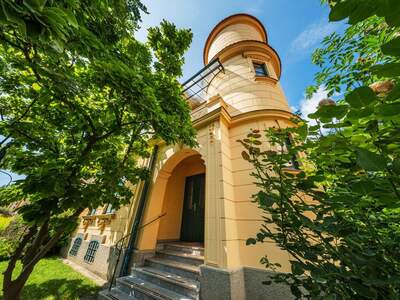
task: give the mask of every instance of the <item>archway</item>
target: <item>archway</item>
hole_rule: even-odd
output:
[[[142,224],[149,224],[141,229],[137,246],[139,250],[154,250],[158,241],[179,241],[182,237],[188,241],[191,239],[190,234],[188,239],[188,232],[193,225],[190,221],[194,216],[198,218],[195,223],[198,230],[196,239],[192,237],[193,241],[202,242],[204,239],[204,220],[205,186],[205,174],[206,168],[199,152],[191,149],[175,149],[171,148],[160,152],[161,156],[159,157],[150,195],[143,219]],[[190,192],[195,190],[190,190],[190,186],[186,189],[187,183],[193,187],[200,182],[203,186],[195,188],[198,199],[190,198]],[[182,223],[182,219],[184,221],[187,231],[183,230]],[[184,216],[192,211],[193,215],[185,218]],[[185,197],[187,206],[185,206]]]
[[[190,242],[204,242],[204,213],[205,191],[205,165],[200,155],[193,155],[182,160],[173,170],[167,184],[164,199],[162,212],[166,214],[160,221],[160,226],[157,239],[159,241],[176,241],[178,240]]]

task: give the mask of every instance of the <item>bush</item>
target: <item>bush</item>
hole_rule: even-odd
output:
[[[10,218],[0,217],[0,224],[0,228],[3,228],[0,232],[0,259],[1,261],[9,259],[9,258],[14,252],[22,235],[24,234],[26,226],[20,217]],[[1,225],[2,224],[6,224],[8,222],[4,229]]]
[[[12,217],[6,216],[1,216],[0,214],[0,231],[2,231],[6,229],[9,225],[12,220]]]

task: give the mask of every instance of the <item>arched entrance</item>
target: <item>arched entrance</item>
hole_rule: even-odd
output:
[[[166,187],[166,191],[163,202],[163,212],[165,215],[161,220],[158,235],[158,241],[167,241],[176,240],[190,242],[198,242],[202,243],[204,240],[204,213],[205,191],[205,166],[199,154],[184,159],[174,168],[169,179]]]
[[[172,149],[170,152],[166,151],[161,152],[164,157],[159,157],[158,164],[152,185],[151,193],[148,202],[143,219],[142,224],[149,224],[140,231],[138,243],[138,250],[150,250],[155,249],[158,242],[173,241],[181,241],[203,243],[204,239],[205,194],[205,180],[206,168],[199,152],[191,149],[180,150]]]

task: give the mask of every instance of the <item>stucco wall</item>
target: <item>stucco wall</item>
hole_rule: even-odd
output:
[[[264,109],[278,109],[290,111],[286,98],[279,82],[274,82],[256,81],[252,60],[239,55],[230,59],[223,64],[225,69],[224,73],[220,73],[212,82],[207,92],[211,97],[215,95],[219,94],[228,105],[228,112],[233,116],[252,111]],[[274,69],[270,61],[265,61],[270,77],[277,79]]]
[[[263,37],[261,35],[258,31],[254,29],[254,27],[248,24],[232,24],[223,29],[214,39],[210,47],[208,58],[208,62],[220,51],[225,47],[240,41],[247,40],[252,40],[263,41]]]
[[[242,158],[241,153],[244,149],[242,145],[236,141],[239,139],[244,139],[251,129],[265,130],[266,128],[277,127],[286,127],[290,122],[279,118],[273,119],[268,118],[264,119],[261,118],[255,121],[244,122],[230,129],[229,134],[230,163],[233,183],[232,195],[227,195],[227,199],[224,204],[224,214],[226,233],[225,246],[229,254],[228,259],[228,267],[246,266],[263,268],[259,261],[267,253],[269,258],[273,261],[281,263],[282,267],[281,271],[290,271],[289,261],[289,257],[288,253],[281,250],[272,242],[268,242],[251,246],[246,246],[246,240],[250,237],[254,237],[263,223],[262,215],[263,211],[258,208],[257,204],[252,202],[251,196],[259,191],[259,188],[254,184],[255,178],[250,175],[253,171],[253,166]],[[263,141],[263,146],[265,150],[271,148],[267,141],[264,137]]]

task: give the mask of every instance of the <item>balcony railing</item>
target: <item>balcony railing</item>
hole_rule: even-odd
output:
[[[202,103],[208,100],[209,96],[207,92],[208,87],[210,86],[212,81],[220,72],[224,72],[224,68],[219,59],[215,59],[182,84],[183,88],[183,92],[186,99],[188,101],[192,108],[194,108],[198,106]]]

